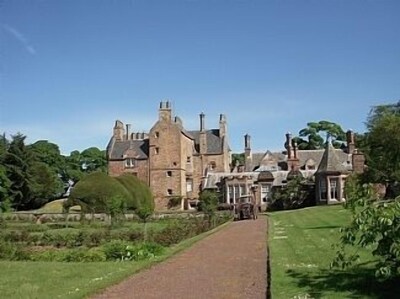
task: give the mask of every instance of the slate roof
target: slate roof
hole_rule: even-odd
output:
[[[346,158],[344,162],[343,160],[344,156],[340,156],[340,154],[338,150],[336,150],[330,142],[328,142],[325,149],[319,165],[318,169],[316,173],[340,173],[347,172],[349,169],[347,157],[349,155],[345,154]],[[341,154],[342,153],[344,152],[340,150]]]
[[[253,170],[257,168],[261,165],[264,158],[265,157],[268,155],[270,160],[274,160],[277,161],[278,166],[279,164],[280,163],[286,161],[286,157],[285,154],[278,152],[272,152],[268,151],[264,153],[253,153],[252,156],[252,162],[251,169]],[[268,170],[270,169],[265,169],[261,167],[264,170]]]
[[[207,130],[206,132],[207,146],[207,154],[219,154],[222,152],[223,146],[223,138],[220,137],[219,130],[217,129],[213,129],[211,130]],[[195,142],[195,146],[197,150],[199,150],[200,138],[200,131],[188,131],[187,133],[194,138]]]
[[[315,161],[316,165],[320,165],[321,162],[324,154],[325,153],[325,149],[321,149],[317,150],[300,150],[296,153],[299,159],[299,163],[301,167],[305,165],[307,161],[311,159],[311,160]],[[333,152],[339,164],[349,164],[351,163],[351,159],[350,155],[345,152],[341,149],[336,149],[331,145],[330,151]]]
[[[148,138],[143,140],[135,140],[119,141],[115,141],[112,145],[112,141],[110,142],[108,150],[110,154],[110,156],[109,156],[111,160],[116,160],[123,159],[124,157],[125,152],[129,150],[135,152],[136,156],[133,158],[140,159],[146,159],[148,158],[149,148],[149,142]]]

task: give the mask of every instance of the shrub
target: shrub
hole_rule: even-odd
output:
[[[281,210],[286,210],[302,208],[315,205],[315,192],[314,185],[300,177],[294,177],[288,181],[287,185],[280,188],[274,188],[272,191],[272,198],[268,202],[268,210],[272,211]]]
[[[182,202],[182,197],[180,196],[173,196],[175,197],[171,197],[168,202],[168,209],[177,208],[175,207],[180,207]]]
[[[152,243],[143,243],[136,245],[123,241],[114,240],[107,244],[103,245],[103,251],[105,255],[107,260],[112,260],[129,261],[131,260],[136,261],[148,259],[153,258],[162,254],[164,249],[160,244]]]
[[[96,249],[91,249],[89,250],[85,248],[78,248],[80,249],[58,250],[49,250],[38,252],[31,252],[27,255],[29,260],[35,261],[58,262],[101,262],[106,261],[106,257],[103,251]]]
[[[49,245],[57,247],[75,247],[82,246],[85,238],[84,232],[79,230],[71,229],[60,229],[56,230],[46,231],[43,235],[40,241],[40,245]]]
[[[9,241],[0,240],[0,259],[3,260],[23,260],[27,259],[27,256],[22,249],[22,247],[14,243],[8,242]]]
[[[103,246],[102,248],[107,260],[123,260],[123,259],[126,255],[126,248],[131,245],[128,242],[120,240],[113,240],[108,243],[104,245]]]
[[[65,208],[69,208],[70,206],[77,205],[81,206],[82,212],[91,213],[105,213],[109,212],[110,201],[116,197],[120,198],[123,202],[128,203],[130,199],[130,195],[126,188],[119,183],[116,179],[111,177],[104,173],[96,172],[88,175],[76,184],[76,185],[73,189],[69,198],[65,203]]]
[[[129,209],[135,210],[136,214],[145,222],[149,216],[153,213],[155,206],[153,196],[149,187],[144,183],[134,176],[129,174],[125,174],[115,178],[119,182],[127,189],[130,195],[130,205],[127,205]]]

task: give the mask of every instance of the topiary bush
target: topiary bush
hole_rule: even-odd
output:
[[[72,191],[70,196],[63,206],[67,209],[71,206],[80,205],[83,213],[109,213],[112,202],[116,197],[123,202],[123,206],[126,207],[127,203],[130,201],[131,197],[127,189],[114,178],[107,175],[107,174],[100,172],[95,172],[88,175],[76,184]]]
[[[119,182],[126,188],[130,195],[129,203],[127,208],[134,210],[139,214],[144,214],[140,210],[146,211],[146,212],[152,214],[154,210],[155,205],[153,196],[149,187],[135,176],[128,174],[124,174],[115,178]]]

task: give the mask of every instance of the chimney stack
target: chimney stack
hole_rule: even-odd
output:
[[[131,124],[126,124],[126,140],[129,140],[130,138],[130,134]]]
[[[347,145],[347,150],[348,154],[353,154],[355,150],[355,136],[353,131],[352,130],[348,130],[346,133]]]
[[[250,150],[251,148],[250,139],[251,141],[251,136],[248,134],[247,134],[243,137],[245,137],[245,150]]]
[[[205,114],[202,112],[200,115],[200,132],[204,132],[205,130]]]
[[[244,152],[245,158],[245,171],[252,171],[253,166],[252,163],[251,143],[251,137],[248,133],[244,136],[245,140],[245,154]]]
[[[220,137],[225,137],[227,134],[227,127],[226,116],[224,114],[220,114],[219,127]]]
[[[287,134],[286,132],[286,140],[285,147],[287,150],[287,154],[289,159],[294,158],[294,152],[292,142],[292,135],[289,131]]]

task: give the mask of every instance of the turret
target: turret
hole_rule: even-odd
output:
[[[114,137],[116,141],[122,141],[124,139],[125,135],[124,125],[121,121],[117,120],[116,119],[115,125],[113,129],[113,137]]]
[[[162,120],[170,122],[172,119],[172,111],[171,104],[169,101],[163,102],[164,101],[160,102],[159,115],[159,120]]]

